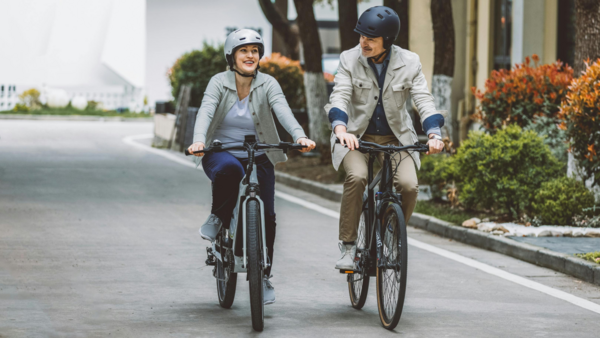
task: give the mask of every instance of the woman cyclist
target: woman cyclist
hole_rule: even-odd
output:
[[[229,34],[225,44],[225,56],[230,70],[213,76],[206,89],[197,117],[194,133],[194,143],[187,149],[191,152],[202,150],[207,145],[218,139],[224,145],[243,142],[245,135],[255,135],[258,142],[274,144],[280,142],[271,110],[275,113],[281,124],[297,143],[308,146],[301,151],[306,152],[314,149],[315,143],[307,138],[302,128],[295,119],[278,83],[273,77],[259,72],[259,62],[264,54],[264,46],[261,36],[255,31],[248,29],[240,29]],[[228,228],[236,202],[239,184],[244,175],[248,159],[247,151],[229,151],[196,155],[196,162],[200,163],[200,156],[204,171],[213,184],[211,214],[200,229],[200,237],[213,242],[222,225]],[[273,261],[273,248],[275,236],[274,186],[275,182],[274,165],[287,159],[281,150],[258,151],[255,158],[261,195],[265,208],[265,231],[268,253],[271,264],[265,271],[264,282],[264,304],[272,304],[275,300],[274,290],[270,281],[270,272]]]

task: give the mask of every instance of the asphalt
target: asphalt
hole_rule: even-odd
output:
[[[337,219],[280,198],[276,199],[278,226],[273,273],[277,302],[266,308],[265,331],[259,334],[251,330],[247,282],[240,278],[235,302],[231,310],[220,309],[210,267],[204,267],[206,241],[200,240],[197,230],[210,211],[210,184],[203,172],[122,142],[125,136],[152,133],[152,123],[65,122],[53,121],[1,121],[0,126],[0,337],[194,337],[258,335],[268,337],[297,336],[343,336],[466,337],[597,337],[600,329],[600,314],[422,249],[410,245],[407,297],[402,318],[394,333],[380,328],[373,287],[363,311],[350,308],[346,280],[333,268],[337,255]],[[409,228],[409,237],[600,305],[600,288],[566,275],[493,252],[484,250],[439,237],[419,229]],[[276,189],[337,212],[340,205],[308,193],[278,185]]]

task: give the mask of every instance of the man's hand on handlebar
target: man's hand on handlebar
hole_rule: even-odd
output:
[[[359,148],[359,144],[358,140],[355,135],[345,132],[347,131],[346,127],[342,125],[339,125],[335,127],[334,133],[335,133],[337,138],[340,140],[340,144],[345,145],[351,150],[353,150]]]
[[[440,140],[431,138],[431,135],[434,135],[430,133],[430,138],[426,145],[428,145],[430,150],[426,153],[427,155],[440,153],[444,148],[444,143]]]
[[[303,137],[296,140],[296,143],[306,146],[306,148],[299,149],[300,152],[308,152],[312,150],[316,147],[316,143],[313,141],[305,137]]]
[[[193,154],[193,152],[195,152],[203,150],[205,146],[203,142],[198,142],[194,143],[188,147],[188,151],[194,155],[195,156],[200,157],[204,156],[204,153],[199,153]]]

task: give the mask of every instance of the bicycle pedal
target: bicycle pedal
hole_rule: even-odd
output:
[[[205,264],[208,266],[215,266],[216,263],[214,259],[214,255],[211,260],[211,257],[210,257],[205,260]]]
[[[341,269],[338,271],[342,274],[353,274],[356,272],[352,270],[350,270]]]

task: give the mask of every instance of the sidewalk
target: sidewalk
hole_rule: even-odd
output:
[[[600,248],[600,238],[537,237],[501,237],[477,230],[469,229],[423,214],[413,213],[409,225],[434,233],[440,236],[453,239],[471,245],[504,254],[534,264],[568,274],[587,282],[600,285],[600,264],[593,263],[572,255],[576,253],[581,253],[595,251]],[[342,185],[327,185],[305,179],[298,178],[281,172],[276,172],[276,182],[312,193],[333,201],[340,202],[343,189]]]

